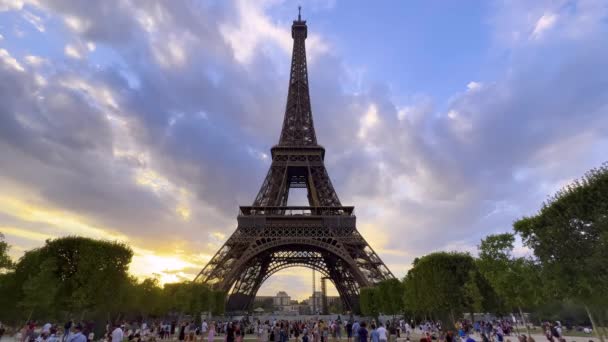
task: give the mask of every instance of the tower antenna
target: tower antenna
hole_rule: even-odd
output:
[[[298,21],[301,21],[301,6],[298,6]]]

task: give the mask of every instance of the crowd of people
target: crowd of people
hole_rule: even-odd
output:
[[[19,342],[89,342],[102,340],[110,342],[138,342],[164,340],[177,340],[181,342],[214,342],[218,340],[225,342],[242,342],[246,335],[260,342],[304,342],[394,342],[399,338],[408,342],[416,335],[420,342],[440,341],[445,342],[509,342],[513,339],[519,342],[535,342],[534,338],[518,333],[513,335],[515,328],[511,320],[489,320],[472,322],[467,320],[457,321],[453,328],[443,326],[440,321],[424,321],[415,323],[403,319],[383,322],[374,320],[359,320],[352,318],[344,321],[339,318],[324,321],[320,319],[296,320],[252,320],[245,319],[230,321],[203,321],[198,323],[193,320],[165,320],[122,322],[113,324],[107,323],[102,336],[95,336],[93,322],[76,323],[71,319],[62,326],[46,323],[38,327],[35,321],[24,325],[17,335]],[[548,342],[565,342],[560,322],[551,323],[547,322],[542,327]],[[0,325],[3,334],[5,329]]]

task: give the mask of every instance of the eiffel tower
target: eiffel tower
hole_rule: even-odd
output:
[[[230,312],[250,310],[254,298],[262,283],[277,271],[294,266],[302,266],[314,269],[333,282],[344,304],[344,308],[353,312],[359,312],[359,289],[395,277],[357,230],[353,206],[343,206],[334,189],[324,164],[325,149],[317,143],[310,102],[305,45],[307,26],[299,13],[292,26],[293,51],[286,109],[279,143],[271,148],[272,163],[252,206],[241,206],[237,219],[237,229],[197,276],[195,281],[200,281],[229,294],[226,310]],[[309,206],[287,206],[290,188],[306,188]]]

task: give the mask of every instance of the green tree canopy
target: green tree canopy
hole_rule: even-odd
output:
[[[0,274],[0,321],[15,323],[30,317],[34,319],[64,319],[68,315],[78,319],[89,318],[106,320],[129,317],[135,318],[152,316],[156,317],[172,312],[191,314],[196,317],[202,312],[223,313],[225,304],[225,293],[211,290],[206,284],[190,282],[167,284],[161,288],[157,279],[149,278],[139,281],[128,274],[128,267],[133,254],[129,247],[121,243],[78,237],[66,237],[46,241],[44,246],[26,252],[8,272]]]
[[[1,232],[0,235],[0,274],[4,273],[8,271],[13,268],[14,265],[9,255],[8,254],[10,247],[6,241],[4,236]]]
[[[404,280],[405,294],[404,300],[406,308],[416,314],[423,316],[427,315],[437,317],[449,318],[453,320],[456,315],[461,314],[465,310],[469,311],[482,308],[493,294],[492,289],[477,269],[474,259],[469,254],[453,252],[437,252],[418,258],[412,269],[410,269]]]
[[[543,204],[539,212],[535,215],[522,218],[514,223],[514,228],[522,237],[525,244],[533,250],[542,267],[542,277],[548,293],[554,298],[564,300],[568,299],[585,304],[591,320],[590,307],[600,308],[608,303],[608,231],[608,164],[604,164],[602,167],[590,170],[580,179],[563,188]]]
[[[541,286],[542,282],[540,275],[540,268],[533,260],[525,258],[515,258],[513,255],[514,243],[515,239],[513,234],[509,233],[490,235],[481,241],[479,247],[479,257],[477,260],[478,267],[480,271],[489,282],[498,295],[497,311],[501,313],[512,312],[515,310],[521,311],[522,307],[529,307],[537,304],[543,299]]]
[[[116,308],[117,304],[112,308],[118,289],[122,283],[128,282],[127,270],[133,253],[130,248],[123,244],[114,242],[95,240],[82,237],[66,237],[47,241],[43,247],[26,252],[16,264],[14,275],[14,296],[19,306],[33,312],[35,317],[48,317],[60,309],[72,313],[82,313],[86,311],[109,311]]]
[[[380,308],[380,298],[379,291],[377,287],[365,287],[360,289],[360,307],[361,313],[365,316],[374,317],[378,317]]]
[[[562,189],[545,203],[536,215],[523,218],[514,223],[515,230],[521,234],[525,244],[529,246],[542,264],[544,281],[550,282],[551,292],[559,297],[571,299],[590,305],[596,303],[602,305],[608,304],[608,231],[608,164],[597,169],[593,169],[585,174],[585,176]]]
[[[381,282],[377,285],[378,293],[379,311],[384,314],[389,315],[395,315],[403,312],[404,306],[404,295],[404,288],[403,283],[396,279],[389,279]]]

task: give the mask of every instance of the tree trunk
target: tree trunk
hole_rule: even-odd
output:
[[[25,323],[26,325],[29,324],[29,323],[34,311],[34,309],[32,308],[28,317]]]
[[[601,342],[605,342],[603,337],[599,329],[599,327],[597,327],[595,322],[589,309],[587,305],[585,305],[585,309],[587,313],[589,318],[592,325],[593,331],[594,331]]]
[[[531,335],[530,330],[525,318],[525,317],[522,310],[520,306],[518,307],[519,311],[520,315],[521,315],[522,321],[526,329],[529,338]]]
[[[450,313],[452,322],[452,326],[454,327],[456,326],[455,322],[456,324],[455,320],[453,310],[450,310]]]
[[[518,327],[517,320],[515,320],[514,325],[517,335],[518,336],[522,335],[521,334]],[[514,317],[513,315],[512,317]]]

